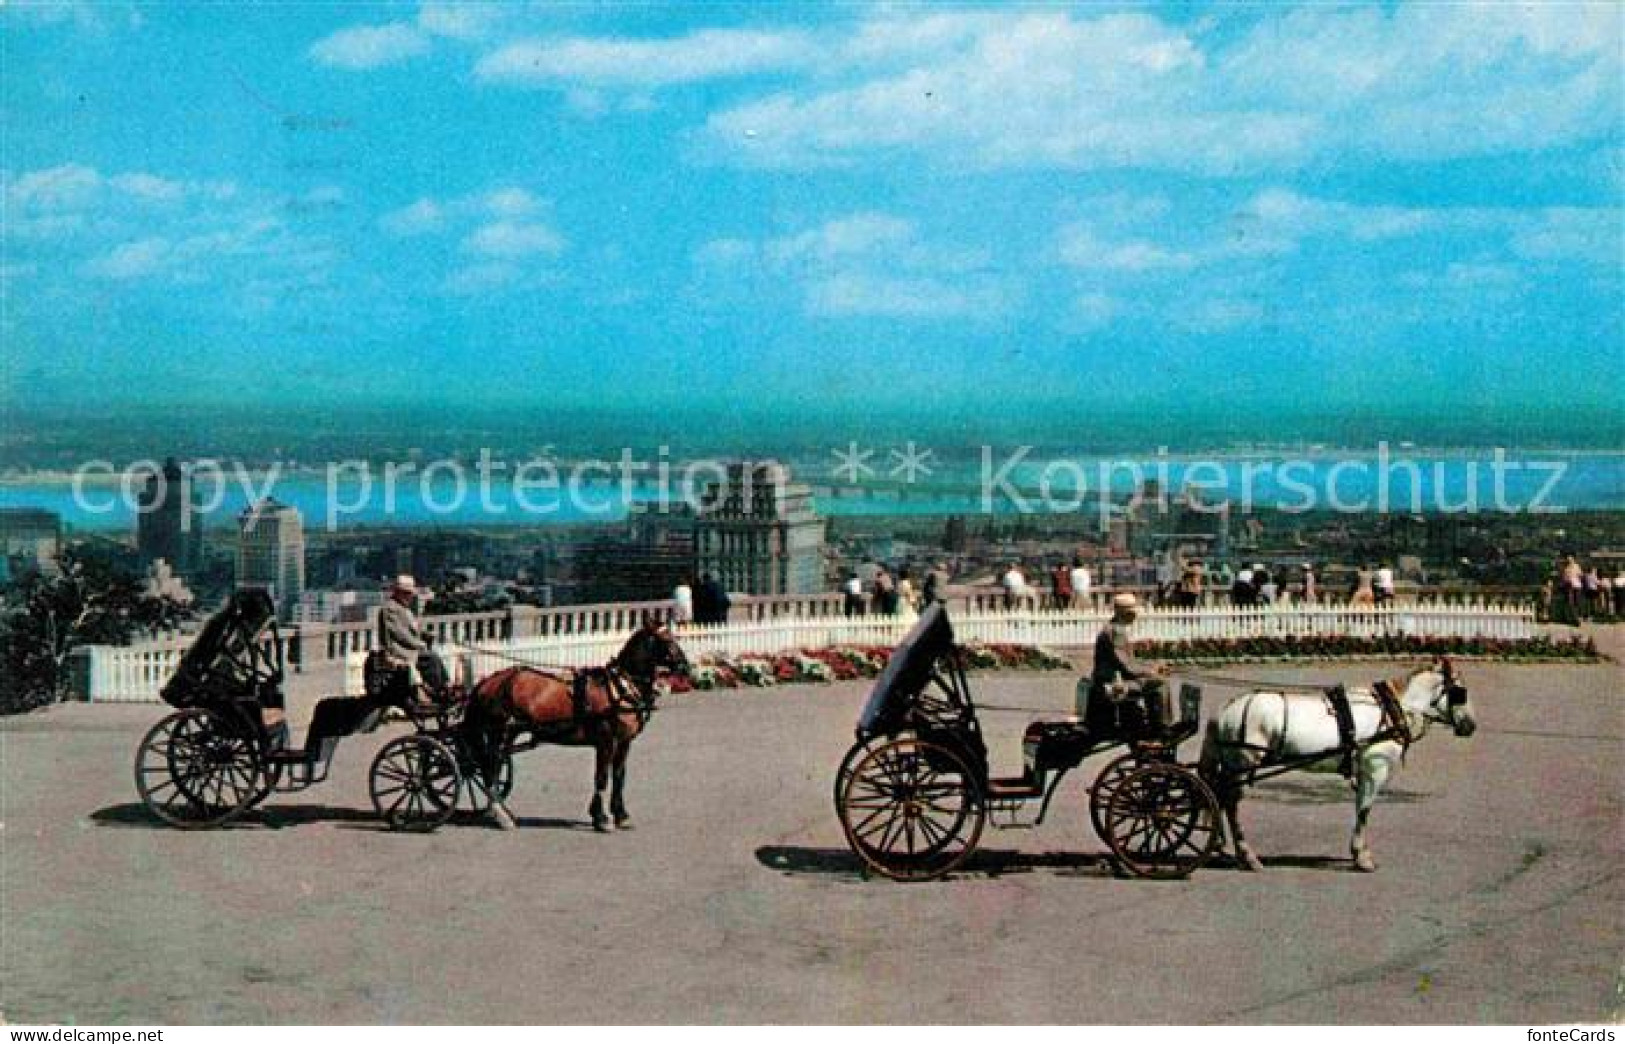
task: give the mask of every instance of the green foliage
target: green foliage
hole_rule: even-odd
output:
[[[71,547],[59,555],[57,572],[31,573],[7,591],[6,610],[0,617],[0,713],[18,713],[60,700],[66,693],[72,650],[87,644],[128,644],[134,635],[172,629],[191,614],[188,608],[168,599],[147,596],[138,578],[105,556]]]

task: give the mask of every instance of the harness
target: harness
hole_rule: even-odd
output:
[[[1354,777],[1357,757],[1364,750],[1378,743],[1391,741],[1399,743],[1404,753],[1421,736],[1412,728],[1409,715],[1401,702],[1396,682],[1381,679],[1372,685],[1370,691],[1379,709],[1380,721],[1377,730],[1362,742],[1357,737],[1352,707],[1346,688],[1340,684],[1328,688],[1316,687],[1310,690],[1321,695],[1337,724],[1338,743],[1335,748],[1285,760],[1281,746],[1268,747],[1238,739],[1220,743],[1224,748],[1248,750],[1264,755],[1264,762],[1253,766],[1245,775],[1249,779],[1258,780],[1260,769],[1270,768],[1269,776],[1335,756],[1339,758],[1339,773],[1351,781]],[[1290,730],[1288,722],[1292,705],[1283,692],[1283,724],[1278,742],[1283,745]],[[1244,709],[1240,734],[1247,735],[1247,715],[1252,711],[1250,702]],[[1304,691],[1306,686],[1279,686]]]

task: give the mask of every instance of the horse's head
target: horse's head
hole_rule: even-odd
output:
[[[630,676],[642,683],[652,683],[661,670],[685,675],[691,671],[689,661],[667,625],[656,617],[650,615],[629,638],[613,662]]]
[[[1469,737],[1476,731],[1476,721],[1466,687],[1461,681],[1448,657],[1441,657],[1433,666],[1418,673],[1413,681],[1412,691],[1416,696],[1406,700],[1408,708],[1421,714],[1426,720],[1449,725],[1458,736]]]

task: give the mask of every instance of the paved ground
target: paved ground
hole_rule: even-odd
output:
[[[1482,731],[1470,741],[1436,733],[1417,749],[1374,821],[1381,873],[1359,876],[1346,864],[1347,790],[1338,780],[1296,778],[1264,788],[1248,807],[1252,837],[1271,867],[1260,876],[1217,867],[1171,885],[1114,878],[1087,823],[1082,782],[1069,783],[1051,821],[1035,831],[991,833],[970,870],[949,881],[913,886],[860,878],[830,810],[829,786],[863,691],[856,685],[686,697],[663,711],[634,753],[631,795],[637,830],[603,837],[583,828],[591,755],[544,749],[522,759],[513,806],[524,829],[507,835],[470,822],[421,837],[384,832],[371,818],[363,775],[379,737],[340,750],[336,779],[320,790],[276,800],[268,817],[215,833],[184,833],[153,826],[136,803],[128,769],[137,739],[161,707],[65,707],[0,725],[0,776],[4,805],[0,983],[6,1020],[92,1022],[720,1022],[967,1021],[1032,1022],[1554,1022],[1619,1018],[1625,888],[1621,888],[1621,756],[1625,735],[1620,668],[1468,666]],[[975,677],[985,714],[996,769],[1015,766],[1026,709],[1060,710],[1070,701],[1070,678],[1052,674]],[[1337,670],[1246,674],[1367,680],[1385,668],[1366,664]]]

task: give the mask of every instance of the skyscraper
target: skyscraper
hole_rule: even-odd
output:
[[[238,549],[236,563],[236,582],[238,587],[262,587],[268,589],[277,602],[280,617],[290,620],[305,589],[305,545],[302,517],[296,509],[270,497],[251,506],[239,516]]]
[[[803,594],[823,591],[825,521],[813,509],[810,487],[791,481],[789,470],[779,463],[730,464],[723,482],[712,484],[701,497],[701,507],[694,524],[696,561],[699,573],[714,573],[727,590],[755,594]]]
[[[137,550],[143,566],[161,560],[167,562],[177,575],[187,577],[201,566],[203,543],[202,520],[198,514],[190,474],[172,457],[167,459],[162,469],[149,475],[145,487],[138,497],[137,534]]]

